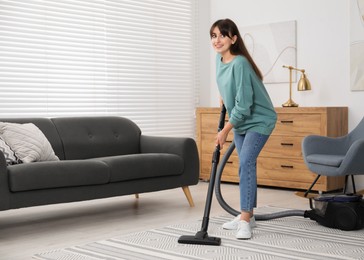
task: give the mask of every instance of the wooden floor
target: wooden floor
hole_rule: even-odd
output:
[[[189,187],[195,204],[193,208],[189,206],[182,189],[178,189],[142,194],[137,200],[134,195],[99,200],[28,208],[4,211],[0,212],[0,260],[22,260],[31,259],[34,254],[51,250],[108,238],[139,231],[166,226],[180,222],[186,222],[202,218],[205,204],[208,183],[201,182],[197,185]],[[258,188],[258,207],[267,206],[273,206],[297,209],[309,209],[308,200],[294,195],[295,191],[267,188]],[[239,201],[238,184],[222,184],[222,193],[226,201],[237,210]],[[220,206],[214,196],[210,217],[227,214]]]

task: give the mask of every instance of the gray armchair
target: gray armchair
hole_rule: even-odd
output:
[[[345,185],[342,192],[346,193],[346,191],[348,176],[351,176],[353,187],[353,192],[356,193],[354,178],[354,175],[364,174],[364,117],[359,124],[348,134],[344,136],[335,138],[315,135],[306,136],[303,140],[302,144],[303,156],[305,163],[309,169],[309,170],[318,175],[312,184],[305,193],[305,197],[309,193],[321,175],[328,176],[345,176]]]

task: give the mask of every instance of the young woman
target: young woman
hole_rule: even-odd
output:
[[[221,104],[225,105],[229,116],[229,120],[218,134],[216,138],[216,145],[220,145],[221,150],[229,133],[233,128],[234,134],[234,140],[239,158],[239,174],[240,204],[241,214],[229,222],[223,224],[223,229],[237,230],[236,238],[241,239],[250,239],[252,235],[252,228],[256,226],[253,211],[257,203],[257,190],[256,161],[259,154],[274,128],[276,121],[276,114],[269,96],[262,82],[262,75],[247,50],[241,36],[235,23],[229,19],[217,20],[211,27],[210,35],[213,48],[217,52],[216,59],[216,79],[221,98]]]

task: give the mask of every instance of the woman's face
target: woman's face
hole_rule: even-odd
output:
[[[222,35],[218,27],[215,27],[213,30],[211,38],[212,45],[216,52],[220,53],[223,56],[228,53],[230,53],[230,46],[234,43],[236,36],[230,38],[226,35]]]

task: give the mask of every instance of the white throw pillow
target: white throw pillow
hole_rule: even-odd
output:
[[[0,122],[0,134],[4,140],[10,147],[21,161],[25,163],[33,162],[38,161],[55,161],[60,160],[55,154],[49,142],[45,136],[42,132],[38,127],[31,123],[21,124],[14,123]]]
[[[0,150],[4,155],[7,165],[17,164],[19,163],[19,159],[16,156],[13,150],[11,150],[11,149],[7,143],[2,139],[1,134],[0,136]]]

